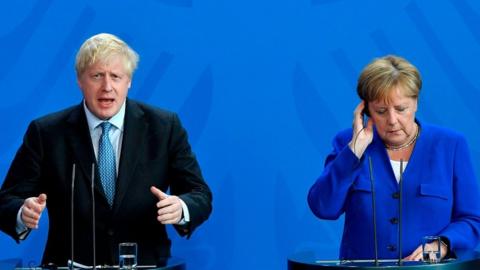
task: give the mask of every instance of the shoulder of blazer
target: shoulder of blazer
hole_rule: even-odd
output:
[[[41,126],[49,127],[73,121],[78,121],[82,116],[84,117],[83,105],[75,105],[59,111],[45,115],[36,119],[31,121]]]
[[[138,119],[143,117],[145,121],[149,124],[171,124],[178,121],[178,117],[176,113],[160,108],[137,101],[131,99],[127,99],[126,115],[132,116]]]
[[[434,141],[438,143],[440,142],[449,144],[453,144],[460,140],[465,140],[465,136],[461,133],[448,128],[430,124],[427,124],[420,122],[421,131],[420,132],[420,139],[427,141]]]

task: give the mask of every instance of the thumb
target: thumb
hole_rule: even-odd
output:
[[[47,197],[45,193],[40,194],[37,198],[37,203],[41,205],[45,205],[46,203]]]
[[[150,191],[160,200],[166,199],[168,196],[167,194],[163,192],[159,189],[153,186],[151,186]]]

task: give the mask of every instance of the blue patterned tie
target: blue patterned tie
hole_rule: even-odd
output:
[[[104,122],[100,124],[102,128],[102,133],[101,137],[99,141],[99,148],[98,159],[100,179],[108,202],[112,207],[115,193],[116,166],[116,162],[114,150],[109,138],[109,131],[112,126],[112,124],[108,122]]]

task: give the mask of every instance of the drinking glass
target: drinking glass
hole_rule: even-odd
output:
[[[441,240],[439,236],[426,236],[424,237],[423,238],[422,247],[423,261],[429,263],[439,263],[441,259]]]
[[[126,243],[120,243],[119,246],[119,268],[122,270],[127,270],[136,269],[137,265],[137,244],[135,243],[130,242]]]

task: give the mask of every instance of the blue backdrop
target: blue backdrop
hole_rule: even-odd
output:
[[[190,139],[206,178],[214,193],[214,210],[210,219],[188,240],[181,239],[170,229],[174,242],[173,255],[186,258],[189,269],[286,269],[286,258],[290,253],[313,250],[323,253],[325,257],[337,258],[343,221],[322,221],[313,217],[306,203],[306,192],[320,173],[333,136],[340,129],[350,126],[353,110],[359,101],[355,93],[356,80],[360,71],[372,58],[392,53],[406,57],[421,70],[424,82],[417,116],[423,120],[455,129],[465,133],[474,156],[479,156],[480,92],[480,2],[472,0],[415,1],[297,0],[146,0],[102,1],[18,0],[3,2],[0,11],[0,119],[3,127],[0,133],[0,181],[2,181],[30,120],[81,101],[73,66],[76,50],[87,37],[100,32],[110,32],[126,40],[140,55],[141,59],[129,96],[179,113],[190,135]],[[49,224],[44,216],[40,228],[19,246],[5,234],[0,234],[0,259],[22,257],[26,265],[39,263]],[[477,175],[480,170],[480,160],[473,159]]]

